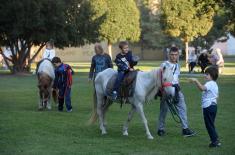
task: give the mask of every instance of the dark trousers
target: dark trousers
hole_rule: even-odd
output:
[[[58,108],[59,111],[62,111],[63,110],[64,100],[65,100],[66,109],[68,110],[68,111],[72,109],[71,102],[71,88],[67,88],[65,92],[64,96],[59,96],[58,99],[59,103]]]
[[[113,91],[117,91],[118,93],[119,89],[119,88],[124,78],[125,74],[125,73],[126,72],[120,71],[119,70],[117,78],[114,85]]]
[[[190,62],[189,65],[189,72],[193,71],[194,67],[196,66],[196,62]]]
[[[215,126],[214,124],[217,111],[217,105],[210,105],[209,107],[205,108],[203,108],[203,112],[205,125],[207,129],[208,133],[210,137],[210,139],[212,143],[217,141],[218,140],[218,136],[216,131]]]
[[[201,69],[201,73],[204,73],[206,66],[207,68],[207,63],[201,63],[200,65]]]

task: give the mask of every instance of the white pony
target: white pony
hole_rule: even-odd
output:
[[[149,72],[143,72],[139,71],[136,78],[136,85],[135,87],[133,96],[128,98],[129,101],[132,107],[128,115],[128,117],[123,127],[123,135],[128,136],[128,126],[133,116],[133,114],[136,110],[140,115],[146,131],[147,137],[149,139],[153,139],[153,137],[150,132],[148,127],[147,120],[144,113],[143,108],[143,104],[147,101],[153,99],[158,90],[161,89],[165,94],[174,96],[175,91],[174,93],[175,90],[171,83],[173,79],[173,73],[172,68],[168,68],[164,67],[165,68],[155,69]],[[112,103],[106,95],[106,89],[109,79],[118,72],[110,68],[109,68],[99,73],[95,79],[95,88],[97,95],[97,103],[95,102],[93,103],[98,105],[93,105],[98,109],[94,110],[93,109],[93,114],[91,117],[90,122],[93,123],[97,120],[97,117],[99,117],[100,128],[103,135],[107,133],[106,128],[105,117],[105,113],[109,105]]]
[[[40,99],[39,100],[38,107],[39,105],[38,109],[41,110],[46,107],[50,110],[51,109],[51,105],[50,100],[52,90],[52,86],[55,78],[54,67],[51,61],[47,59],[43,59],[41,62],[40,60],[37,70],[38,83],[39,93]]]

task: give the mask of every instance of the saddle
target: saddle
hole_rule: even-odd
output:
[[[136,80],[137,74],[139,70],[134,70],[136,71],[131,71],[126,74],[122,83],[121,84],[118,94],[119,95],[118,97],[120,100],[122,105],[123,102],[128,102],[128,97],[132,97],[134,93]],[[111,96],[115,82],[117,78],[117,74],[116,74],[112,76],[109,80],[106,87],[106,92],[107,96]]]

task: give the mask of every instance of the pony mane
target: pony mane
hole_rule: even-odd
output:
[[[160,74],[159,76],[160,70],[160,68],[154,68],[154,69],[146,73],[148,74],[148,75],[154,79],[155,79],[153,86],[153,87],[147,95],[146,94],[145,102],[148,102],[154,99],[155,96],[158,91],[161,84],[161,81],[157,79],[160,79]]]

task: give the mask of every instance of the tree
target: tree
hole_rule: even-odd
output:
[[[199,36],[197,39],[196,37],[192,43],[193,46],[195,47],[199,46],[206,49],[210,50],[211,46],[213,45],[215,41],[220,41],[222,42],[227,40],[228,38],[228,31],[225,25],[227,24],[229,20],[227,14],[226,16],[226,11],[224,7],[221,7],[216,10],[216,14],[213,19],[213,23],[214,23],[212,27],[208,33],[208,34],[204,36]]]
[[[225,9],[226,13],[226,15],[228,18],[228,20],[226,26],[227,30],[235,37],[235,0],[222,0],[222,5]]]
[[[176,0],[164,0],[162,3],[162,14],[161,19],[163,24],[163,28],[167,34],[170,34],[171,36],[180,37],[183,41],[185,43],[186,63],[187,65],[188,53],[188,43],[199,36],[205,36],[211,28],[213,24],[213,18],[215,11],[214,12],[215,2],[212,0],[180,0],[174,1]]]
[[[14,0],[0,0],[0,12],[1,16],[0,21],[0,46],[9,46],[12,52],[12,59],[10,59],[13,65],[10,69],[13,73],[20,72],[24,71],[27,66],[31,64],[31,63],[40,51],[45,45],[48,40],[53,39],[56,47],[61,48],[71,46],[75,46],[84,45],[85,43],[94,42],[98,36],[98,20],[92,22],[89,20],[92,13],[89,4],[84,0],[61,0],[57,1],[51,0],[20,0],[22,1]],[[34,45],[39,47],[37,51],[34,56],[30,57],[31,53],[31,49]],[[3,57],[5,55],[2,53]]]
[[[123,0],[90,0],[90,4],[93,12],[94,12],[92,19],[95,20],[98,18],[102,18],[103,22],[100,26],[99,32],[101,41],[102,40],[104,40],[108,42],[109,53],[111,57],[112,56],[111,45],[116,42],[120,40],[123,40],[138,41],[140,36],[140,26],[139,19],[140,17],[138,9],[134,0],[127,0],[129,1]]]
[[[160,9],[159,11],[160,6],[160,2],[155,0],[137,0],[138,7],[141,13],[141,34],[140,41],[142,52],[141,54],[143,58],[143,50],[144,48],[159,49],[163,49],[167,47],[174,42],[179,42],[179,39],[177,38],[172,37],[162,31],[160,21]]]

